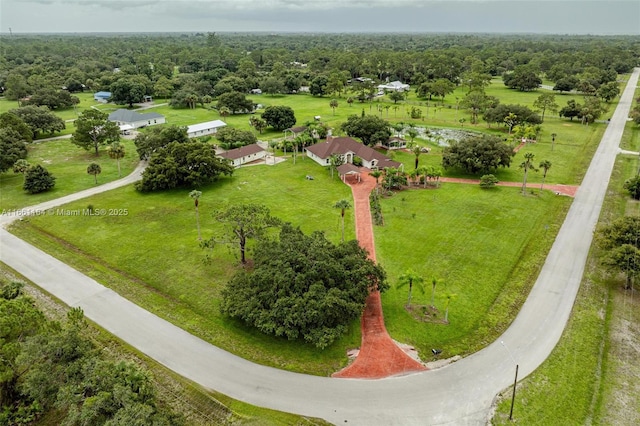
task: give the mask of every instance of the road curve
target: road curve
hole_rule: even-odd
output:
[[[377,425],[474,425],[485,424],[494,396],[512,382],[514,370],[513,359],[499,342],[503,340],[520,366],[520,378],[528,375],[545,360],[557,343],[569,317],[581,280],[594,229],[597,222],[640,71],[635,68],[572,205],[530,295],[512,325],[497,341],[480,351],[444,368],[405,376],[374,380],[341,379],[303,375],[254,364],[213,346],[144,310],[86,276],[5,231],[0,229],[0,260],[69,305],[81,307],[88,318],[170,369],[204,386],[255,405],[325,419],[336,424]],[[64,201],[55,200],[34,208],[50,208],[72,200],[65,197]],[[0,222],[5,223],[10,220],[4,217]]]

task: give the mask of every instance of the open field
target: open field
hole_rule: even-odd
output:
[[[0,208],[5,209],[22,208],[83,190],[95,186],[94,177],[86,172],[88,165],[95,161],[101,166],[102,172],[98,176],[98,185],[118,179],[118,169],[116,160],[109,158],[104,147],[101,147],[99,157],[96,157],[93,151],[86,151],[72,144],[69,139],[62,139],[28,145],[28,155],[27,159],[32,165],[40,164],[52,173],[56,178],[56,185],[52,190],[37,194],[27,194],[22,187],[24,179],[22,175],[9,171],[0,174]],[[125,176],[132,172],[138,162],[138,158],[133,141],[122,139],[121,143],[125,146],[126,152],[125,157],[120,160],[121,175]]]
[[[193,205],[185,190],[140,195],[130,186],[65,206],[68,210],[81,209],[92,203],[96,208],[127,208],[129,216],[100,218],[70,216],[36,217],[15,226],[14,232],[60,257],[139,304],[215,344],[255,361],[284,368],[326,375],[344,365],[346,349],[359,346],[359,322],[355,320],[348,335],[322,353],[301,343],[270,338],[219,316],[219,291],[233,272],[237,254],[221,247],[210,253],[213,261],[203,265],[205,253],[197,245]],[[384,201],[383,210],[388,217],[388,225],[378,229],[379,261],[388,268],[392,284],[404,267],[430,259],[438,269],[414,268],[429,275],[435,272],[444,276],[444,271],[464,258],[469,259],[467,269],[447,274],[448,288],[457,290],[460,300],[451,305],[451,326],[429,325],[434,335],[424,335],[425,324],[415,322],[401,310],[406,293],[391,290],[385,298],[385,317],[393,337],[408,340],[424,350],[435,342],[445,346],[450,353],[467,353],[495,335],[493,319],[488,329],[481,319],[491,308],[491,318],[509,318],[526,295],[526,290],[551,242],[570,200],[545,191],[542,195],[522,197],[515,189],[498,188],[494,191],[483,191],[477,186],[447,184],[440,189],[406,191]],[[302,228],[306,232],[321,230],[333,241],[339,241],[339,212],[332,208],[335,201],[350,196],[349,188],[335,179],[331,181],[327,172],[307,158],[294,165],[290,160],[276,166],[262,166],[239,169],[233,178],[223,180],[204,188],[200,206],[204,236],[210,235],[218,226],[209,217],[211,210],[230,202],[260,202],[270,207],[273,214]],[[497,301],[508,279],[520,283],[505,292],[505,302]],[[352,213],[347,218],[347,238],[353,238]],[[485,273],[488,261],[483,255],[488,249],[492,254],[491,270]],[[462,240],[451,236],[451,229],[467,235]],[[497,231],[510,236],[504,240],[492,238]],[[481,226],[484,232],[468,233],[468,229]],[[308,173],[316,176],[312,182],[303,178]],[[423,243],[411,245],[417,234]],[[438,226],[439,234],[433,234],[434,223]],[[511,272],[518,264],[523,271]],[[433,244],[445,244],[434,250]]]

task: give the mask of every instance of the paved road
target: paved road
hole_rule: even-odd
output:
[[[296,374],[254,364],[214,347],[138,307],[82,274],[0,229],[0,260],[7,264],[69,305],[82,307],[87,317],[162,364],[197,383],[251,404],[299,414],[320,417],[337,424],[377,425],[477,425],[486,422],[494,395],[511,384],[514,371],[513,359],[499,341],[503,339],[520,366],[520,378],[528,375],[545,360],[558,341],[571,311],[583,273],[585,263],[608,183],[613,166],[640,70],[636,68],[632,76],[558,235],[532,292],[512,325],[500,339],[479,352],[444,368],[406,376],[377,380],[337,379]],[[50,202],[39,208],[50,208],[54,202]]]

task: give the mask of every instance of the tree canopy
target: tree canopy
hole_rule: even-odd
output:
[[[40,133],[54,134],[56,132],[60,132],[66,128],[65,122],[54,114],[45,106],[40,107],[32,106],[25,106],[17,109],[10,110],[9,112],[21,118],[31,130],[33,139],[36,139]]]
[[[142,102],[146,93],[146,88],[144,84],[133,79],[126,78],[122,78],[110,85],[111,95],[110,101],[119,104],[128,104],[131,108],[134,103]]]
[[[380,117],[372,115],[359,116],[355,115],[351,115],[346,122],[341,125],[341,129],[349,136],[359,138],[366,145],[371,146],[375,146],[376,144],[385,142],[391,137],[391,131],[389,127],[389,123]]]
[[[39,164],[28,169],[25,174],[25,178],[23,186],[24,190],[31,194],[41,193],[53,188],[55,185],[55,177],[46,169]]]
[[[12,168],[16,161],[27,158],[27,153],[26,142],[22,135],[12,128],[0,128],[0,173],[4,172]]]
[[[499,167],[509,167],[514,153],[513,149],[506,144],[498,137],[486,135],[479,136],[468,136],[456,142],[452,142],[450,146],[444,148],[443,153],[443,166],[445,169],[454,168],[458,168],[472,174],[486,174],[495,171]]]
[[[268,125],[277,131],[281,131],[290,128],[295,125],[296,121],[295,115],[293,109],[288,106],[268,106],[262,114],[262,119],[264,119]]]
[[[144,192],[177,188],[182,187],[197,187],[213,181],[223,175],[231,175],[234,170],[232,165],[227,161],[216,156],[213,145],[197,142],[188,142],[184,143],[172,142],[165,147],[161,148],[152,155],[149,164],[142,174],[142,180],[136,183],[136,189]]]
[[[220,111],[221,108],[228,108],[231,114],[246,113],[251,113],[254,109],[254,103],[249,99],[242,93],[233,91],[233,92],[224,93],[218,97],[217,107]]]
[[[256,136],[250,131],[237,129],[230,127],[223,127],[217,131],[215,136],[223,148],[229,150],[258,142]]]
[[[597,240],[601,248],[605,250],[605,254],[602,258],[601,262],[608,270],[624,273],[626,277],[626,282],[625,286],[628,290],[633,287],[635,279],[640,271],[640,216],[623,216],[598,230]]]
[[[222,313],[240,319],[266,333],[291,339],[302,339],[320,348],[325,348],[346,332],[348,325],[360,316],[370,290],[375,287],[384,292],[388,287],[384,270],[367,257],[367,252],[354,240],[337,245],[331,244],[320,231],[307,236],[298,228],[285,224],[282,228],[278,240],[263,240],[256,245],[253,271],[242,270],[236,273],[223,291]]]
[[[118,141],[120,137],[120,131],[116,123],[109,121],[107,114],[95,109],[86,109],[75,122],[76,129],[71,140],[72,143],[86,150],[94,149],[96,155],[98,155],[100,146],[109,144]]]
[[[62,324],[48,321],[32,300],[22,292],[22,284],[14,282],[8,283],[1,280],[0,285],[0,405],[0,423],[10,425],[39,423],[46,418],[55,418],[55,424],[74,424],[181,425],[185,423],[183,418],[161,407],[156,397],[153,380],[149,374],[130,362],[105,360],[91,341],[83,335],[87,326],[81,308],[72,308],[67,315],[67,321]]]
[[[145,160],[150,158],[152,154],[171,143],[172,142],[185,143],[189,141],[187,130],[186,126],[167,125],[169,126],[155,126],[146,129],[135,137],[134,142],[138,154],[141,160]]]

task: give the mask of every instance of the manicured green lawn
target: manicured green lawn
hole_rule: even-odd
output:
[[[326,351],[320,352],[308,345],[268,337],[222,317],[219,312],[219,291],[236,268],[238,249],[221,246],[210,252],[202,250],[198,245],[193,201],[188,197],[189,190],[168,191],[154,194],[140,194],[130,186],[71,204],[65,208],[82,209],[91,203],[95,208],[128,209],[128,215],[108,217],[35,217],[20,223],[17,233],[74,265],[139,304],[215,344],[253,360],[276,367],[326,375],[346,364],[345,350],[359,345],[359,321],[354,321],[349,334]],[[266,204],[275,216],[299,226],[306,232],[323,231],[330,240],[338,242],[340,238],[340,211],[332,207],[337,200],[350,197],[350,189],[336,178],[331,180],[327,171],[309,159],[299,159],[295,165],[289,160],[276,166],[259,166],[240,169],[232,177],[202,188],[203,195],[200,201],[202,232],[205,238],[221,226],[212,220],[210,213],[228,203],[255,202]],[[354,238],[353,212],[349,210],[346,218],[347,238]],[[49,233],[66,242],[63,248],[48,237]],[[207,252],[212,256],[211,262],[205,263]],[[313,181],[305,179],[306,174],[315,176]]]
[[[445,356],[471,352],[497,336],[499,330],[507,326],[527,294],[572,200],[546,191],[534,196],[522,196],[517,188],[496,188],[486,191],[475,185],[444,183],[440,189],[433,189],[405,191],[383,200],[384,226],[375,227],[376,249],[379,261],[388,271],[392,289],[383,295],[383,308],[388,329],[395,339],[417,345],[421,354],[427,354],[434,347],[443,348]],[[424,294],[414,290],[413,301],[416,305],[429,305],[431,298],[431,280],[434,276],[439,281],[435,294],[435,305],[439,310],[438,321],[444,317],[447,293],[458,295],[450,302],[449,325],[439,323],[413,321],[404,308],[407,301],[408,288],[396,289],[397,277],[408,269],[413,269],[428,281]]]
[[[131,186],[70,204],[69,209],[84,208],[91,203],[95,208],[128,209],[128,215],[117,217],[37,217],[16,227],[17,234],[63,258],[134,301],[217,345],[255,361],[284,368],[324,375],[336,370],[346,362],[345,350],[359,346],[359,322],[355,320],[348,335],[322,353],[301,343],[272,339],[219,315],[219,292],[237,264],[237,249],[218,248],[209,253],[201,250],[197,243],[193,205],[185,190],[148,194],[137,193]],[[401,311],[406,293],[391,290],[385,298],[385,317],[393,336],[416,344],[423,350],[437,342],[451,353],[465,353],[479,345],[495,331],[480,330],[483,315],[490,310],[492,315],[508,322],[509,316],[526,295],[529,279],[546,251],[569,200],[546,193],[540,196],[521,197],[515,189],[500,188],[485,192],[475,186],[447,184],[442,189],[406,191],[383,202],[387,226],[376,230],[379,261],[389,270],[392,284],[407,264],[431,261],[438,269],[413,267],[429,275],[446,276],[450,288],[460,295],[452,305],[450,326],[435,326],[425,335],[425,325],[415,321]],[[296,165],[290,160],[276,166],[258,166],[239,169],[234,176],[203,188],[200,208],[203,236],[211,235],[219,226],[210,219],[211,212],[227,203],[258,202],[270,207],[273,214],[302,228],[305,232],[324,231],[328,238],[337,242],[340,237],[339,212],[332,206],[337,200],[350,197],[350,190],[336,178],[332,182],[327,171],[308,159],[299,159]],[[507,305],[496,309],[497,299],[507,280],[522,280],[506,292]],[[347,217],[347,238],[354,238],[353,221],[351,211]],[[518,261],[524,262],[525,277],[510,272]],[[457,265],[463,258],[468,260],[466,269],[446,272],[451,265]],[[49,233],[66,242],[64,248],[48,237]],[[462,240],[451,235],[452,229],[466,236]],[[465,282],[479,277],[492,277],[487,281]],[[541,230],[547,223],[551,226],[543,239]],[[492,253],[486,262],[479,253]],[[305,180],[307,173],[316,177],[313,181]],[[460,257],[446,259],[451,251]],[[203,263],[207,253],[212,257],[209,263]],[[481,232],[468,233],[477,227]],[[78,258],[78,250],[86,256]]]
[[[29,144],[27,161],[34,165],[40,164],[52,173],[56,178],[56,185],[52,190],[38,194],[28,194],[22,188],[24,177],[20,174],[16,174],[10,171],[0,174],[0,209],[9,209],[25,207],[73,193],[95,186],[94,177],[86,173],[87,166],[93,162],[97,162],[101,166],[102,172],[98,176],[98,185],[118,179],[117,161],[109,158],[103,146],[100,150],[100,155],[96,158],[93,151],[86,151],[72,144],[69,139],[62,139],[38,143]],[[134,169],[138,162],[138,158],[132,140],[121,139],[126,151],[125,158],[120,160],[122,176],[126,176]]]

